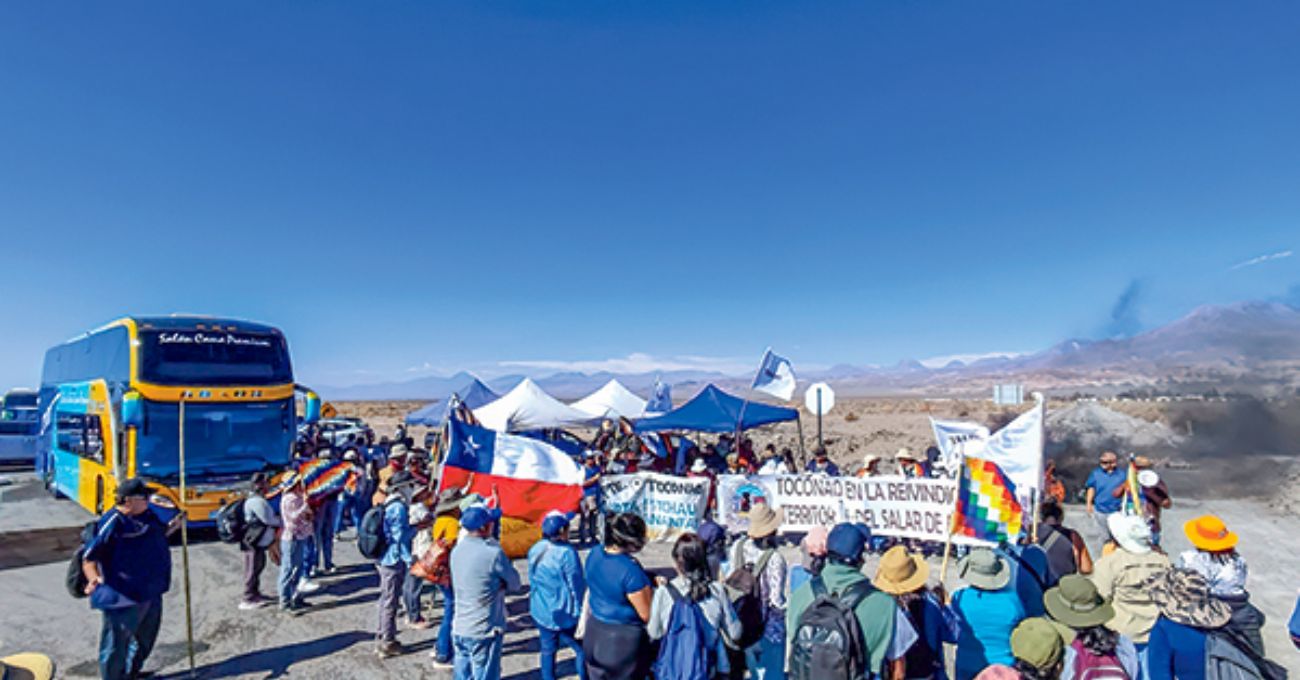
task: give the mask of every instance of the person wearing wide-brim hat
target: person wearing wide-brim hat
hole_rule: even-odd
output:
[[[1229,606],[1212,595],[1207,580],[1200,574],[1189,569],[1172,568],[1148,580],[1147,588],[1159,611],[1159,615],[1151,631],[1147,649],[1147,664],[1150,677],[1204,678],[1207,632],[1222,628],[1230,621],[1232,613]]]
[[[901,447],[894,455],[895,462],[898,467],[901,474],[908,477],[921,477],[925,476],[923,467],[919,462],[917,457],[908,447]]]
[[[1158,612],[1145,585],[1146,581],[1169,568],[1170,562],[1166,555],[1152,548],[1150,528],[1140,516],[1116,513],[1107,518],[1109,531],[1118,548],[1096,561],[1091,578],[1102,597],[1109,599],[1115,610],[1115,615],[1108,625],[1110,629],[1128,636],[1139,648],[1145,644]]]
[[[1129,677],[1136,678],[1139,670],[1138,650],[1129,638],[1106,627],[1116,612],[1107,599],[1103,597],[1088,578],[1076,573],[1064,577],[1044,595],[1045,608],[1052,620],[1067,629],[1062,635],[1068,639],[1063,668],[1068,677],[1080,676],[1084,669],[1104,665],[1118,665],[1124,668]]]
[[[1016,625],[1026,617],[1025,607],[1015,589],[1008,587],[1012,578],[1011,567],[1007,559],[990,549],[981,547],[974,549],[957,564],[958,576],[970,586],[953,593],[950,606],[957,615],[960,625],[956,658],[956,674],[958,678],[971,678],[991,664],[1014,665],[1014,659],[1009,642]]]
[[[918,637],[903,659],[903,677],[911,679],[943,677],[944,663],[944,643],[957,643],[958,629],[945,621],[942,585],[932,592],[926,588],[931,569],[923,556],[908,552],[906,548],[900,545],[891,548],[882,556],[872,583],[876,588],[894,597],[899,607],[906,611]]]
[[[879,474],[878,465],[881,459],[880,455],[870,454],[866,454],[863,459],[862,466],[855,475],[860,478],[875,476]]]
[[[785,519],[783,511],[773,509],[767,502],[755,502],[749,511],[747,536],[736,543],[730,554],[726,571],[726,578],[742,567],[748,566],[759,583],[767,631],[761,640],[744,651],[753,677],[782,677],[785,663],[785,629],[787,563],[778,548],[777,533]]]
[[[56,666],[47,655],[36,653],[21,653],[0,658],[0,680],[50,680],[54,677]]]
[[[1180,554],[1176,566],[1196,571],[1206,578],[1212,595],[1228,604],[1232,610],[1231,628],[1260,655],[1264,656],[1264,645],[1261,630],[1265,622],[1264,614],[1251,603],[1246,585],[1248,574],[1247,563],[1237,551],[1238,536],[1229,530],[1220,518],[1211,514],[1189,520],[1183,528],[1194,548]]]
[[[1054,680],[1061,675],[1065,646],[1058,627],[1046,619],[1039,617],[1024,619],[1012,632],[1009,643],[1014,657],[1014,664],[1010,666],[999,664],[991,665],[975,676],[975,680]]]

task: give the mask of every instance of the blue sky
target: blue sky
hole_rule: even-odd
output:
[[[123,313],[198,312],[259,319],[281,326],[290,338],[300,379],[334,385],[396,379],[466,367],[485,372],[544,367],[752,366],[768,344],[805,366],[1043,348],[1063,338],[1150,328],[1204,303],[1281,298],[1300,278],[1300,227],[1300,43],[1296,3],[1148,2],[654,2],[299,3],[7,4],[0,6],[0,266],[5,282],[0,385],[35,383],[45,347]],[[1116,323],[1110,313],[1123,296],[1131,303]]]

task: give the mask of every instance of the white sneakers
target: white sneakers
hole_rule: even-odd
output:
[[[314,582],[308,579],[303,579],[298,582],[297,590],[302,593],[311,593],[319,591],[321,587],[320,584]]]

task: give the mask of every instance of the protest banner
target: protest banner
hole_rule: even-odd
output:
[[[706,511],[710,482],[709,478],[685,478],[652,473],[639,473],[630,475],[604,476],[601,483],[605,507],[606,512],[630,512],[638,515],[646,521],[648,537],[652,540],[672,540],[683,532],[696,530]]]
[[[732,531],[742,531],[748,527],[747,512],[759,498],[785,513],[781,533],[804,532],[815,526],[829,526],[842,522],[861,522],[867,524],[876,535],[912,538],[942,542],[946,539],[957,486],[954,480],[888,476],[856,478],[804,474],[749,477],[732,475],[719,477],[717,501],[719,522]]]

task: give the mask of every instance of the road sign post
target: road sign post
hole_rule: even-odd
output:
[[[819,382],[809,386],[805,393],[805,405],[807,409],[817,415],[818,447],[823,447],[823,416],[834,407],[834,392],[827,383]]]

